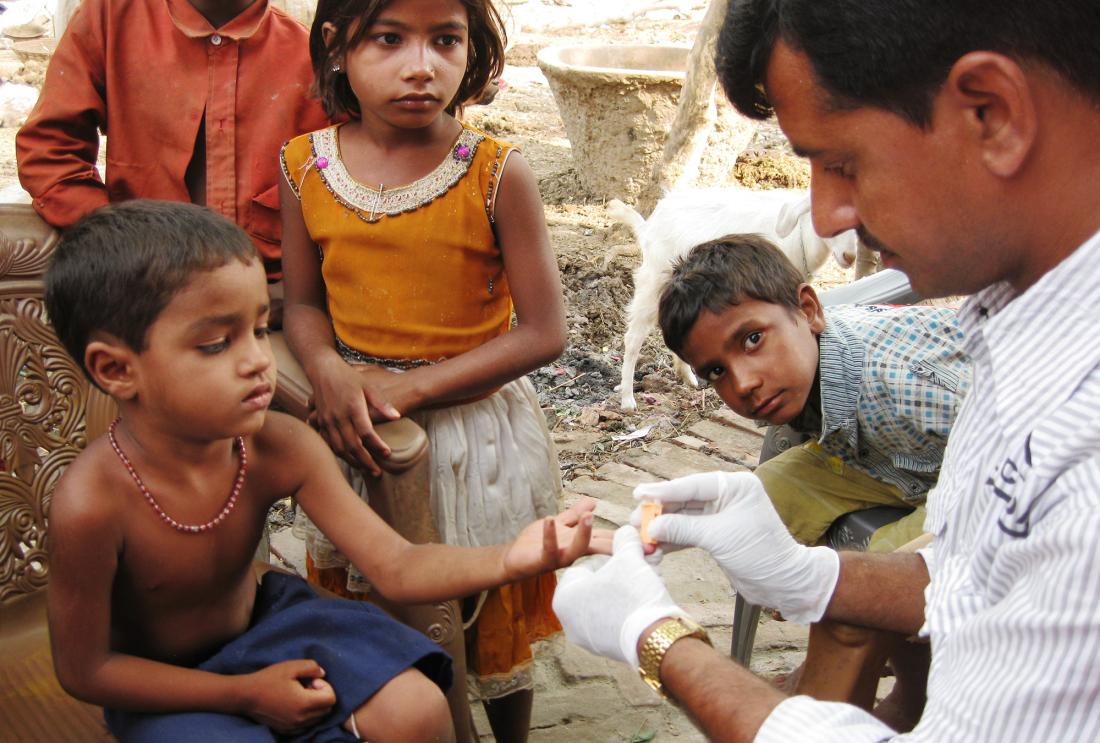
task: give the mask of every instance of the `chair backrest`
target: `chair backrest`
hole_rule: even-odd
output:
[[[103,431],[115,413],[114,401],[91,386],[76,363],[66,353],[48,322],[43,301],[43,278],[59,236],[41,220],[29,205],[0,204],[0,605],[43,588],[47,584],[46,522],[51,492],[63,470],[91,439]]]

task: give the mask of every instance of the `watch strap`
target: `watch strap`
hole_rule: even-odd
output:
[[[667,699],[660,680],[659,672],[661,664],[670,647],[677,641],[686,637],[695,637],[711,645],[711,641],[704,628],[687,617],[673,617],[661,621],[649,634],[639,650],[639,673],[643,681],[659,694]]]

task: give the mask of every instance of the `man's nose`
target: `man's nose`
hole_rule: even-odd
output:
[[[859,216],[851,198],[850,189],[846,182],[833,175],[821,173],[815,168],[812,175],[811,188],[811,205],[814,230],[823,237],[833,237],[845,231],[857,228],[860,224]]]

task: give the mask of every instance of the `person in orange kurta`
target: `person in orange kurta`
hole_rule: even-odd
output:
[[[269,279],[280,277],[279,148],[288,138],[326,125],[329,121],[319,100],[309,94],[313,78],[304,26],[263,0],[82,0],[53,53],[40,99],[15,139],[20,182],[31,195],[35,210],[51,225],[65,229],[85,214],[106,203],[138,198],[187,201],[207,206],[245,228],[264,260]],[[100,131],[106,135],[106,170],[102,178],[96,168]]]
[[[293,139],[282,150],[286,337],[314,388],[316,426],[348,465],[348,477],[366,498],[363,472],[375,474],[386,450],[373,431],[372,422],[408,415],[428,432],[431,474],[430,497],[438,529],[447,543],[474,546],[507,542],[527,521],[557,512],[561,489],[558,461],[534,387],[524,374],[556,358],[564,348],[564,300],[534,175],[518,150],[454,119],[456,105],[475,96],[501,72],[504,34],[491,3],[454,0],[321,0],[310,36],[318,90],[331,115],[350,114],[350,121]],[[503,743],[527,739],[533,690],[531,641],[561,630],[551,608],[553,575],[494,590],[469,603],[468,662],[497,740]],[[306,533],[312,579],[345,595],[366,589],[325,540],[302,521],[298,531]]]

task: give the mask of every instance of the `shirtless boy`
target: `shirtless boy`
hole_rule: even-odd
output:
[[[93,382],[117,401],[121,418],[72,463],[58,485],[51,504],[49,618],[57,677],[71,695],[107,708],[108,725],[121,740],[274,740],[275,732],[295,740],[447,741],[453,732],[441,686],[449,684],[449,660],[436,646],[367,603],[317,598],[298,577],[255,568],[252,561],[271,504],[289,495],[388,599],[424,603],[461,596],[567,565],[589,549],[592,518],[588,504],[531,525],[510,545],[478,549],[410,544],[393,531],[349,489],[324,441],[303,422],[269,410],[276,373],[267,336],[268,302],[263,265],[247,235],[228,220],[193,204],[135,201],[99,208],[65,233],[47,277],[47,309],[62,341]]]

